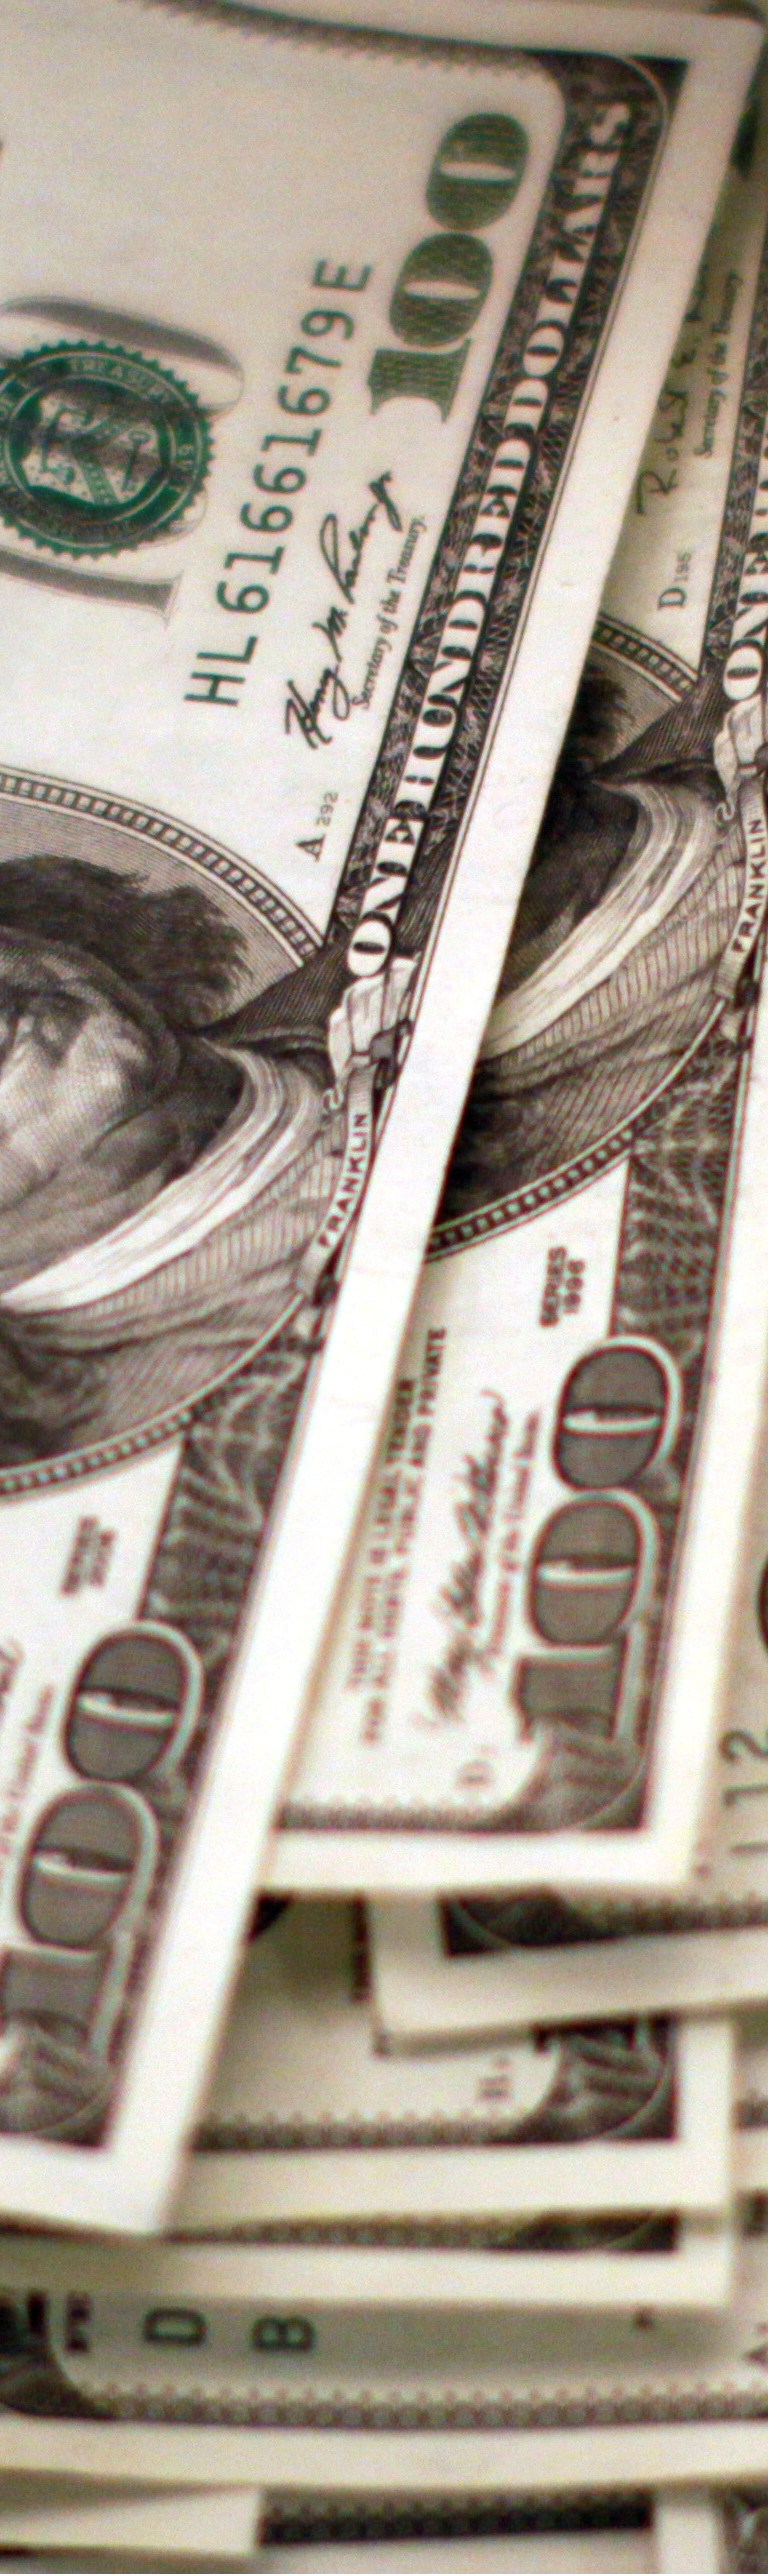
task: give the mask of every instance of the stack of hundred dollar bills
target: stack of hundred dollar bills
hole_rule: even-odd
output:
[[[768,2574],[768,722],[768,92],[761,17],[599,0],[0,0],[0,2569],[236,2567],[277,2574]]]

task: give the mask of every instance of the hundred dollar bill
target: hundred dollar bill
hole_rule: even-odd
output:
[[[677,2574],[683,2558],[670,2558],[665,2544],[671,2513],[664,2503],[653,2506],[643,2497],[583,2497],[579,2504],[493,2502],[439,2503],[417,2496],[403,2502],[372,2499],[362,2508],[341,2498],[303,2496],[266,2499],[263,2540],[252,2560],[262,2574],[347,2574],[352,2558],[358,2574]],[[0,2546],[2,2562],[36,2574],[47,2558],[12,2557]],[[154,2509],[169,2518],[178,2497],[157,2493]],[[94,2524],[100,2504],[81,2505],[79,2519],[85,2529]],[[130,2499],[123,2504],[123,2517],[129,2527],[134,2506]],[[190,2516],[195,2512],[197,2496],[182,2497]],[[116,2510],[109,2505],[105,2525],[111,2531]],[[220,2496],[223,2523],[228,2496],[223,2489]],[[86,2551],[67,2560],[74,2569]],[[200,2497],[200,2522],[209,2497]]]
[[[393,2047],[434,2047],[496,2041],[544,2024],[550,2029],[614,2020],[621,2014],[685,2011],[689,2017],[754,2002],[768,1992],[768,1905],[763,1891],[741,1909],[718,1896],[717,1877],[709,1902],[703,1895],[665,1905],[567,1904],[545,1893],[529,1902],[514,1896],[371,1906],[371,1950],[377,2023],[383,2039]]]
[[[545,2021],[566,2025],[638,2012],[695,2012],[750,2006],[768,2000],[768,1420],[763,1409],[754,1486],[746,1518],[730,1650],[723,1676],[710,1825],[691,1886],[684,1895],[655,1903],[616,1899],[590,1903],[574,1894],[504,1895],[376,1904],[369,1908],[369,1948],[378,2026],[392,2042],[478,2042]],[[768,2057],[764,2053],[763,2103],[768,2102]]]
[[[352,1526],[421,1253],[608,560],[756,51],[754,29],[681,17],[558,13],[480,2],[468,32],[464,0],[318,15],[120,0],[4,0],[0,9],[0,992],[0,1577],[0,2205],[18,2214],[136,2229],[156,2216],[192,2113],[289,1745]]]
[[[268,1921],[247,1952],[211,2094],[170,2215],[174,2231],[201,2233],[310,2220],[485,2218],[542,2213],[684,2207],[703,2214],[725,2209],[731,2195],[732,2033],[724,2019],[684,2026],[659,2021],[580,2030],[564,2040],[521,2037],[507,2047],[458,2045],[405,2061],[375,2044],[362,1943],[351,1904],[291,1904]]]
[[[673,1887],[690,1867],[699,1830],[767,1356],[763,1215],[766,1003],[761,999],[768,861],[764,776],[768,722],[768,262],[765,253],[765,119],[745,132],[657,411],[529,876],[432,1242],[351,1576],[291,1782],[271,1877],[275,1886],[417,1891]]]
[[[213,2210],[206,2233],[181,2221],[162,2238],[135,2244],[130,2265],[118,2240],[45,2235],[24,2228],[0,2233],[0,2275],[9,2287],[56,2289],[143,2298],[146,2306],[201,2311],[208,2298],[248,2304],[256,2316],[292,2302],[349,2317],[354,2334],[365,2311],[397,2317],[406,2332],[421,2309],[453,2315],[458,2311],[608,2313],[632,2309],[703,2310],[723,2306],[733,2278],[733,2232],[723,2217],[703,2220],[674,2210],[574,2216],[542,2210],[529,2220],[424,2220],[416,2206],[409,2220],[255,2221],[246,2198],[242,2209]],[[273,2326],[266,2323],[264,2350],[274,2347]],[[165,2326],[156,2335],[161,2367]]]
[[[768,2268],[765,2234],[747,2234],[739,2249],[735,2301],[705,2313],[635,2303],[622,2313],[523,2311],[510,2304],[401,2308],[391,2285],[381,2302],[363,2281],[359,2302],[316,2294],[317,2265],[306,2252],[273,2253],[269,2254],[249,2248],[135,2247],[132,2263],[118,2250],[67,2243],[2,2244],[4,2354],[0,2382],[3,2452],[9,2470],[58,2472],[76,2422],[78,2474],[87,2478],[199,2485],[220,2478],[328,2492],[561,2492],[663,2483],[717,2481],[760,2470],[768,2457],[765,2318]]]

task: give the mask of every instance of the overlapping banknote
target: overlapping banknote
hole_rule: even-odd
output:
[[[286,1761],[341,1573],[431,1218],[657,387],[679,326],[760,43],[754,24],[684,17],[562,13],[457,0],[297,14],[193,0],[4,0],[0,14],[0,993],[0,1581],[0,2208],[15,2215],[135,2229],[156,2221],[203,2079]],[[704,1713],[674,1849],[681,1867],[693,1828],[708,1729]]]
[[[253,2513],[253,2547],[239,2559],[257,2574],[350,2574],[351,2563],[364,2574],[686,2574],[694,2561],[702,2574],[761,2574],[766,2560],[768,2513],[765,2488],[727,2492],[717,2501],[701,2493],[686,2499],[671,2492],[602,2501],[592,2495],[575,2507],[503,2503],[440,2507],[423,2497],[410,2504],[383,2503],[363,2511],[348,2503],[303,2505],[276,2499]],[[4,2515],[0,2559],[9,2574],[75,2573],[92,2563],[93,2524],[85,2507],[64,2511],[51,2539],[40,2541],[44,2514],[22,2506]],[[130,2532],[132,2505],[104,2504],[104,2563],[111,2569],[135,2554],[131,2538],[118,2544],[117,2529]],[[174,2552],[142,2558],[152,2574],[170,2566]],[[171,2508],[159,2498],[153,2508],[159,2537]],[[199,2532],[211,2539],[218,2525],[210,2508],[205,2522],[199,2511]],[[182,2517],[192,2529],[194,2497],[185,2497]],[[196,2557],[201,2574],[217,2560]],[[222,2506],[217,2521],[223,2533],[227,2516]],[[15,2551],[9,2542],[16,2533],[22,2543]]]
[[[764,793],[768,723],[768,412],[765,128],[745,130],[681,332],[607,588],[443,1198],[356,1555],[288,1795],[272,1871],[275,1886],[478,1895],[550,1886],[568,1902],[579,1890],[648,1888],[650,1849],[658,1887],[680,1890],[679,1834],[711,1713],[724,1716],[728,1637],[744,1558],[745,1510],[766,1374],[763,962],[768,854]]]
[[[768,2574],[768,1040],[762,984],[768,907],[768,105],[754,20],[521,0],[317,0],[303,13],[207,0],[0,0],[0,1146],[0,2568],[245,2565],[271,2574]]]
[[[760,2522],[760,2498],[747,2509],[732,2497],[721,2515],[702,2499],[685,2503],[666,2495],[601,2505],[596,2497],[578,2509],[524,2508],[500,2504],[461,2511],[431,2507],[426,2497],[410,2507],[389,2506],[364,2515],[349,2506],[303,2508],[276,2500],[266,2507],[258,2552],[245,2560],[261,2574],[347,2574],[351,2563],[365,2567],[365,2574],[685,2574],[693,2545],[703,2574],[722,2574],[721,2536],[752,2538]],[[88,2563],[87,2543],[80,2555],[65,2547],[49,2555],[1,2551],[8,2574],[36,2574],[50,2564],[69,2570]],[[34,2534],[34,2517],[20,2512],[13,2516],[21,2532]],[[155,2557],[157,2572],[166,2559]]]

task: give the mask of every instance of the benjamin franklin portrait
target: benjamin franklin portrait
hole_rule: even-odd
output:
[[[301,1265],[332,1202],[347,1134],[344,1097],[328,1053],[328,1027],[343,1009],[341,952],[331,944],[248,992],[247,947],[234,907],[213,898],[199,872],[177,868],[170,884],[145,864],[114,866],[39,844],[0,863],[0,1462],[4,1469],[101,1445],[178,1411],[244,1361],[301,1301]]]
[[[629,1126],[668,1083],[723,1007],[722,962],[740,913],[745,879],[743,843],[736,818],[727,812],[713,751],[725,707],[717,675],[706,676],[672,703],[592,656],[552,788],[452,1165],[445,1216],[451,1218],[572,1169],[582,1157],[626,1142]]]

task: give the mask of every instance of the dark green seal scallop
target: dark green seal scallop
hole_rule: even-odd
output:
[[[23,536],[56,553],[76,556],[115,553],[167,534],[183,518],[205,482],[210,456],[208,416],[186,385],[143,354],[102,343],[82,342],[37,348],[0,367],[0,517]]]

